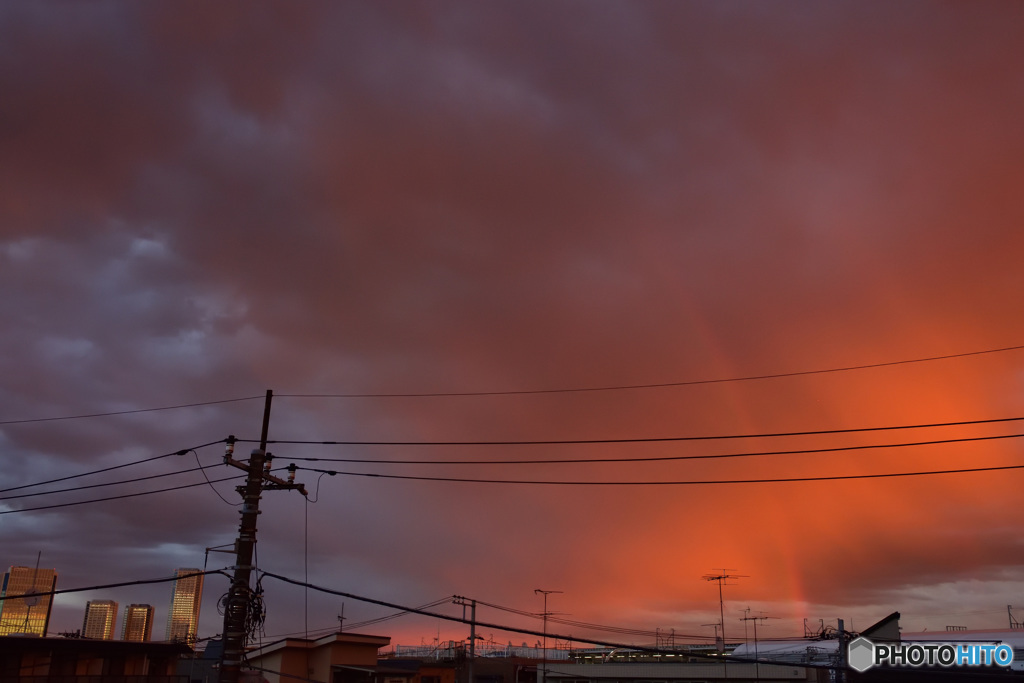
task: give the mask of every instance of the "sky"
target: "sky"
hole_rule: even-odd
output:
[[[908,631],[1005,627],[1008,605],[1024,604],[1019,470],[817,481],[763,481],[1019,466],[1024,405],[1024,229],[1024,48],[1020,2],[704,2],[0,3],[0,564],[55,567],[64,590],[166,577],[179,567],[229,568],[232,557],[205,549],[232,543],[239,524],[236,470],[221,463],[226,437],[236,434],[243,461],[259,439],[267,390],[273,391],[268,433],[272,443],[275,467],[294,462],[309,493],[267,490],[262,496],[256,560],[260,570],[356,596],[415,607],[456,595],[525,612],[551,611],[576,622],[709,638],[721,612],[731,638],[756,614],[762,636],[791,636],[842,619],[856,631],[898,610]],[[266,638],[356,625],[394,610],[265,578]],[[50,633],[78,629],[88,599],[153,603],[161,638],[172,586],[167,583],[65,593],[56,597]],[[467,626],[430,617],[406,617],[359,628],[407,645],[468,636]],[[199,636],[222,632],[216,604],[229,582],[217,573],[207,578]],[[540,620],[480,605],[478,620],[537,630]],[[551,633],[609,639],[609,634],[551,623]],[[494,642],[535,642],[536,637],[483,628]],[[720,592],[707,575],[736,575]]]

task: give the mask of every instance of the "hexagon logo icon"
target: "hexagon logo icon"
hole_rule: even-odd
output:
[[[869,640],[863,637],[859,637],[848,644],[847,661],[850,667],[858,672],[863,672],[872,667],[874,663],[874,644]]]

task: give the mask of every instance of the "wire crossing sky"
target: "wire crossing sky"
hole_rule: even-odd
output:
[[[1024,344],[994,349],[980,350],[927,358],[909,359],[835,368],[809,370],[744,377],[657,383],[653,384],[600,387],[584,387],[553,389],[435,393],[370,394],[276,394],[280,398],[380,398],[437,397],[472,397],[558,393],[574,393],[594,391],[613,391],[629,389],[659,388],[780,378],[868,369],[959,358],[1024,349]],[[190,408],[235,402],[262,399],[263,395],[242,397],[149,408],[144,408],[78,415],[45,417],[14,420],[0,420],[0,425],[17,424],[127,415],[142,413]]]

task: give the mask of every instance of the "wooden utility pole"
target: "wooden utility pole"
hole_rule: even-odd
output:
[[[244,655],[251,594],[250,584],[261,494],[263,489],[297,489],[305,497],[306,491],[303,485],[294,483],[295,465],[290,466],[289,480],[283,480],[269,474],[269,463],[272,458],[266,451],[273,392],[267,389],[262,425],[260,447],[251,451],[249,461],[245,463],[235,460],[233,456],[235,439],[233,435],[228,437],[224,463],[247,472],[246,485],[235,488],[243,498],[238,536],[235,543],[236,553],[234,572],[225,607],[223,633],[223,649],[219,679],[221,683],[237,683]]]
[[[474,683],[474,668],[475,652],[476,630],[476,600],[471,600],[462,596],[453,596],[453,603],[463,607],[463,619],[465,619],[465,608],[467,604],[471,607],[470,628],[470,640],[467,664],[467,683]]]

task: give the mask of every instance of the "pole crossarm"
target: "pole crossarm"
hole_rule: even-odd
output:
[[[298,490],[304,497],[308,494],[303,484],[293,482],[297,466],[293,463],[288,466],[289,476],[287,480],[273,475],[266,471],[260,472],[260,479],[266,483],[262,486],[262,490]],[[234,459],[230,454],[225,454],[223,462],[249,474],[251,461],[245,462]],[[273,459],[272,453],[265,453],[263,462],[268,463]],[[234,442],[234,437],[230,436],[229,440]]]

